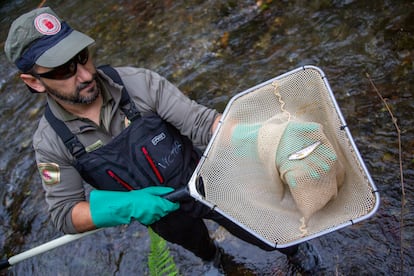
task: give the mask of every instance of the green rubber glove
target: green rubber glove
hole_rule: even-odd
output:
[[[232,146],[237,156],[244,157],[253,158],[257,158],[257,140],[259,128],[263,125],[259,124],[239,124],[234,127],[231,138]]]
[[[130,223],[132,219],[136,219],[141,223],[145,225],[149,225],[157,221],[169,213],[178,209],[179,205],[161,197],[163,195],[171,192],[175,189],[168,187],[153,186],[139,190],[135,190],[127,192],[99,190],[93,190],[90,195],[90,208],[93,222],[96,227],[107,227]]]

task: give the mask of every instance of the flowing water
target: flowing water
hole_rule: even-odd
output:
[[[206,105],[222,111],[229,99],[238,92],[300,66],[307,64],[316,65],[325,72],[362,156],[381,194],[381,206],[374,216],[362,222],[312,240],[324,260],[319,275],[412,275],[414,271],[414,223],[413,206],[414,152],[413,115],[414,1],[299,0],[295,1],[232,1],[197,0],[179,1],[166,0],[160,1],[127,0],[119,1],[74,1],[45,1],[74,27],[83,31],[95,38],[94,57],[97,64],[130,65],[149,68],[165,76],[190,97]],[[9,257],[62,235],[54,229],[49,219],[31,145],[31,136],[43,111],[45,97],[30,94],[19,80],[16,68],[7,61],[2,50],[0,54],[0,186],[0,256]],[[136,223],[130,225],[108,229],[17,264],[3,274],[12,275],[148,275],[147,255],[149,250],[149,239],[145,228]],[[211,224],[211,230],[227,253],[234,257],[234,263],[228,270],[228,275],[290,275],[294,272],[283,255],[277,252],[266,252],[236,239],[223,231],[215,231],[217,225]],[[1,25],[0,42],[3,47],[9,25],[16,16],[37,6],[36,2],[26,0],[4,1],[0,2]],[[171,253],[183,275],[203,275],[208,269],[199,259],[175,245],[170,245]],[[365,74],[370,76],[395,117],[401,134],[404,189],[401,185],[397,131],[388,111]]]

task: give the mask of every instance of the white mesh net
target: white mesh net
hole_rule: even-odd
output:
[[[195,173],[203,179],[205,194],[204,200],[210,204],[215,205],[224,213],[253,232],[267,242],[281,247],[330,230],[373,212],[377,199],[373,192],[374,187],[351,142],[351,138],[341,127],[340,117],[320,71],[311,67],[301,70],[296,70],[235,96],[228,105],[223,117],[223,122]],[[291,161],[286,158],[297,152],[297,165],[293,165]],[[293,170],[293,184],[289,180],[289,172]],[[299,139],[295,141],[295,134]]]

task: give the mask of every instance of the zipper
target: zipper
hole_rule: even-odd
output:
[[[142,145],[141,150],[146,158],[146,159],[150,166],[156,176],[158,180],[161,184],[165,181],[164,180],[160,172],[154,162],[146,148],[143,146]]]
[[[131,186],[117,175],[111,170],[109,169],[106,171],[108,175],[120,184],[125,188],[128,190],[133,190],[135,189]]]

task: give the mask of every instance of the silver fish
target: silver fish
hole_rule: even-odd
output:
[[[292,154],[287,158],[290,160],[299,160],[303,159],[312,153],[321,143],[321,141],[317,141],[311,145],[304,148],[303,149]]]

